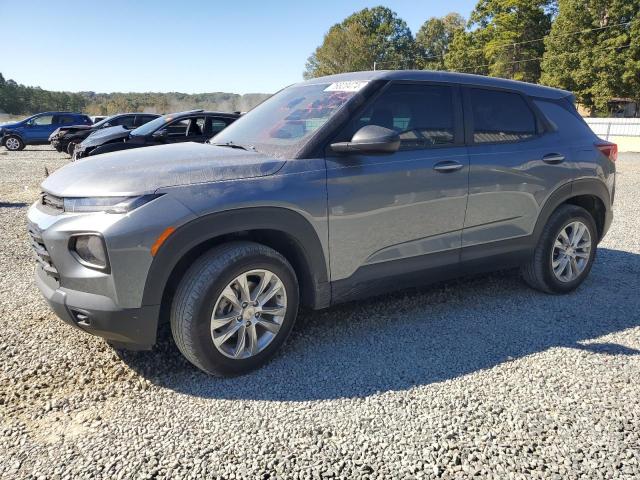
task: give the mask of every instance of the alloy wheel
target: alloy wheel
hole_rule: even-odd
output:
[[[225,287],[217,300],[211,317],[210,328],[213,343],[219,352],[232,359],[246,359],[259,353],[269,345],[279,332],[287,310],[287,298],[285,286],[278,276],[272,272],[264,269],[255,269],[239,275]]]
[[[555,277],[562,282],[570,282],[578,278],[588,265],[591,252],[591,236],[588,228],[582,221],[573,221],[562,228],[555,241],[552,251],[552,267]]]
[[[9,137],[5,142],[5,147],[9,150],[14,151],[19,150],[20,146],[20,141],[13,137]]]

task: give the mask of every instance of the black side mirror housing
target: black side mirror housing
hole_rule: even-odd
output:
[[[168,133],[167,129],[163,128],[154,132],[152,135],[153,138],[157,140],[163,140],[167,138],[168,137]]]
[[[350,153],[354,152],[361,153],[393,153],[399,150],[400,144],[400,137],[396,131],[376,125],[368,125],[359,129],[353,136],[350,142],[340,142],[331,144],[331,148],[334,152],[341,153]]]

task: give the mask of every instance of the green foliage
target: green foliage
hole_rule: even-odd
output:
[[[413,68],[415,61],[415,43],[411,32],[406,23],[390,9],[379,6],[370,9],[366,8],[349,16],[342,22],[331,27],[325,36],[323,42],[309,58],[305,67],[304,77],[309,78],[352,71],[372,70],[375,62],[379,69]]]
[[[541,40],[548,32],[551,26],[551,20],[555,5],[554,0],[480,0],[471,15],[467,31],[457,34],[468,38],[454,39],[444,64],[451,69],[471,73],[478,73],[536,83],[540,77],[540,60],[544,51],[544,44]]]
[[[42,111],[81,111],[85,105],[85,100],[80,94],[65,92],[53,92],[42,89],[38,87],[30,87],[19,84],[12,80],[5,80],[0,72],[0,111],[10,114],[19,115],[32,113]]]
[[[432,17],[423,23],[415,37],[416,49],[416,62],[418,67],[422,69],[433,70],[443,70],[446,68],[444,58],[455,35],[464,31],[466,20],[458,13],[450,13],[441,18]]]
[[[640,0],[559,0],[559,10],[549,34],[545,40],[546,49],[542,66],[543,72],[541,83],[573,91],[578,101],[595,112],[605,113],[607,109],[607,101],[613,97],[630,97],[640,102],[640,19],[637,14],[640,10]]]
[[[26,115],[46,111],[66,111],[83,112],[93,115],[110,115],[118,113],[139,111],[159,113],[167,113],[195,109],[227,111],[247,111],[268,97],[268,94],[248,94],[242,95],[220,92],[196,94],[187,94],[175,92],[165,93],[116,93],[106,94],[90,92],[71,93],[46,91],[38,87],[29,87],[18,84],[12,80],[5,80],[0,72],[0,112],[17,115]]]

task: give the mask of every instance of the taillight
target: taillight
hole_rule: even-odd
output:
[[[610,160],[614,162],[617,160],[618,153],[618,149],[617,144],[609,142],[603,141],[595,143],[596,148],[604,155]]]

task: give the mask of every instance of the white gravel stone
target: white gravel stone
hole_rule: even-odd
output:
[[[116,354],[100,339],[81,333],[58,320],[46,306],[32,280],[33,263],[25,231],[26,206],[37,198],[45,166],[51,171],[68,163],[67,157],[42,146],[15,153],[0,151],[0,478],[159,478],[341,478],[628,479],[640,478],[640,219],[638,203],[640,188],[640,155],[619,155],[614,224],[601,246],[591,276],[577,292],[562,297],[532,292],[511,271],[466,279],[317,312],[303,312],[291,338],[276,359],[265,368],[244,377],[220,380],[198,372],[181,357],[164,329],[159,346],[151,352]]]

